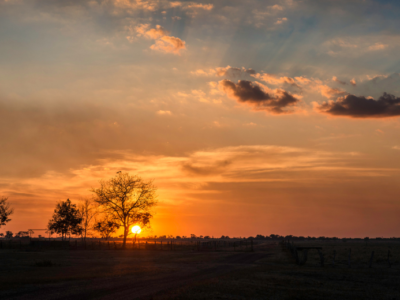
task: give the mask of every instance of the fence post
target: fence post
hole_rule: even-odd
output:
[[[374,251],[372,251],[369,263],[369,268],[372,268],[373,259],[374,255]]]
[[[116,242],[114,240],[114,250],[116,250]]]
[[[350,247],[348,254],[348,267],[351,268],[351,249]]]
[[[161,241],[161,250],[163,250],[163,241]]]
[[[108,249],[110,250],[110,245],[109,241],[107,241],[108,245]]]

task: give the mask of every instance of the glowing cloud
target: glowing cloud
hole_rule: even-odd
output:
[[[180,51],[186,49],[185,42],[178,38],[177,37],[169,36],[169,31],[165,30],[162,26],[158,25],[154,28],[149,29],[150,25],[148,24],[141,24],[136,27],[137,36],[142,36],[146,38],[155,40],[155,44],[151,45],[150,49],[159,51],[169,53],[180,55]]]

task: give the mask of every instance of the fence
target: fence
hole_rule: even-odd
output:
[[[345,260],[338,261],[337,259],[338,251],[335,249],[332,250],[332,254],[330,256],[330,260],[327,260],[327,251],[323,252],[323,247],[310,246],[308,247],[295,245],[292,241],[285,240],[281,242],[284,249],[285,247],[291,254],[294,259],[296,264],[301,265],[305,265],[308,259],[309,251],[316,250],[318,254],[319,258],[319,263],[322,268],[327,264],[334,266],[340,264],[346,266],[351,269],[355,261],[353,257],[352,248],[348,248],[344,249],[340,253],[342,257],[346,257]],[[358,265],[363,265],[367,267],[372,268],[374,264],[378,262],[383,263],[388,267],[391,268],[394,263],[392,251],[389,249],[387,249],[387,254],[383,255],[381,246],[380,259],[374,259],[375,254],[375,250],[371,250],[370,255],[367,254],[365,248],[362,253],[362,258],[360,262],[360,256],[356,261]],[[356,245],[354,248],[359,250],[359,246],[357,249]]]
[[[183,240],[175,239],[171,240],[138,240],[134,242],[127,240],[125,249],[130,250],[176,251],[197,251],[201,252],[224,251],[241,252],[254,251],[254,246],[260,242],[251,240],[237,240],[233,241],[217,240],[207,240],[187,239]],[[4,239],[0,240],[0,249],[19,249],[23,250],[36,249],[51,249],[55,250],[59,249],[78,250],[120,250],[124,248],[121,240],[113,240],[89,239],[85,241],[80,239],[66,240],[59,240],[22,238],[20,239]]]

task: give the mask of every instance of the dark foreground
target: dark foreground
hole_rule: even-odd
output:
[[[302,266],[297,265],[288,250],[277,243],[270,242],[256,247],[254,252],[186,252],[138,250],[134,251],[110,250],[85,251],[45,250],[38,251],[6,250],[0,251],[0,299],[233,299],[396,299],[400,299],[400,263],[393,256],[391,268],[387,266],[379,251],[384,252],[388,246],[376,246],[373,266],[369,269],[368,262],[364,257],[370,249],[362,244],[352,246],[354,260],[350,269],[343,254],[347,252],[339,246],[324,245],[326,259],[324,267],[320,266],[318,254],[310,251],[307,263]],[[329,252],[332,247],[336,247],[338,254],[335,265],[329,263]],[[398,245],[391,245],[392,252],[396,257]]]

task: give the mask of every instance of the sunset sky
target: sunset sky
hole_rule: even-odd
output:
[[[16,232],[30,228],[46,228],[57,201],[70,199],[74,202],[91,194],[90,189],[98,187],[99,180],[110,178],[120,171],[141,175],[144,179],[154,179],[159,201],[149,235],[174,235],[247,236],[259,234],[354,237],[400,237],[400,0],[229,0],[207,1],[119,0],[0,0],[0,196],[6,196],[15,209],[11,222],[0,230]]]

